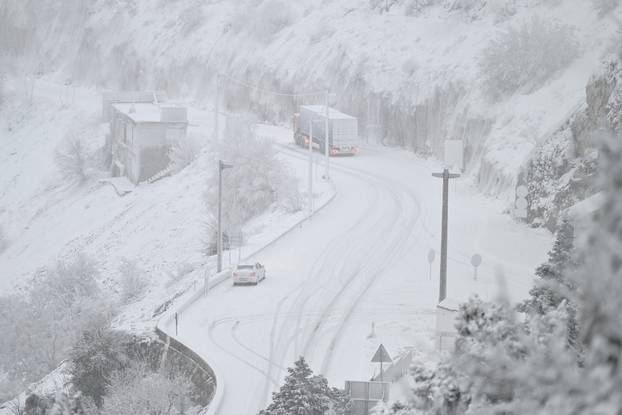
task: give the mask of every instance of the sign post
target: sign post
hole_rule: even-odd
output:
[[[448,194],[449,190],[448,187],[449,179],[461,177],[459,174],[451,174],[447,168],[441,173],[433,173],[432,176],[443,179],[442,195],[442,221],[441,244],[440,276],[439,293],[439,303],[443,301],[446,297],[447,286],[447,245],[448,223]]]
[[[427,256],[427,259],[429,263],[429,277],[430,281],[432,277],[432,263],[434,262],[435,258],[435,251],[434,249],[430,249]]]
[[[392,360],[388,353],[382,344],[380,344],[380,345],[373,357],[371,361],[371,362],[376,363],[380,363],[380,372],[381,382],[383,382],[383,362],[388,362],[388,363],[392,362]]]
[[[474,254],[471,259],[471,263],[474,268],[474,280],[477,280],[477,268],[481,265],[482,261],[482,256],[479,254]]]

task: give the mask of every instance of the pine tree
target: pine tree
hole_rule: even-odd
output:
[[[530,298],[521,305],[521,311],[531,311],[539,314],[543,314],[550,310],[557,308],[563,300],[568,300],[568,294],[576,289],[571,279],[567,277],[567,271],[573,263],[574,235],[574,226],[566,219],[564,219],[557,233],[555,242],[552,249],[548,254],[548,261],[540,266],[536,269],[536,274],[540,279],[530,291]]]
[[[529,292],[530,297],[518,306],[519,311],[531,314],[544,315],[557,309],[561,303],[565,303],[564,309],[568,314],[567,319],[567,338],[569,346],[580,351],[581,347],[577,344],[578,328],[576,318],[577,312],[576,285],[570,274],[576,266],[574,247],[574,227],[568,219],[564,219],[557,232],[553,248],[549,251],[547,262],[539,266],[535,271],[539,279]]]
[[[605,138],[600,154],[602,171],[600,185],[606,197],[590,239],[590,248],[577,281],[580,291],[580,310],[581,336],[587,348],[585,363],[587,374],[584,379],[584,405],[601,408],[605,407],[622,408],[622,320],[620,316],[622,308],[622,136]]]
[[[320,375],[314,376],[304,358],[300,357],[295,363],[294,367],[288,368],[288,374],[283,385],[278,392],[273,393],[273,400],[267,409],[261,411],[259,415],[323,415],[330,409],[337,414],[343,414],[347,407],[349,400],[343,391],[329,387],[326,379]]]

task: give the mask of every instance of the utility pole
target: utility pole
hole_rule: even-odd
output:
[[[440,275],[439,296],[439,303],[446,298],[447,284],[447,249],[448,227],[448,187],[449,179],[460,177],[460,175],[449,173],[449,169],[445,168],[442,173],[433,173],[434,177],[443,178],[442,213],[441,251]]]
[[[309,123],[309,140],[308,144],[309,156],[308,186],[309,198],[308,202],[309,204],[308,208],[309,210],[309,217],[311,217],[313,213],[313,148],[312,144],[313,130],[313,120],[310,116]]]
[[[325,151],[326,165],[325,176],[326,180],[330,180],[329,171],[330,160],[329,153],[330,153],[329,149],[330,145],[329,134],[329,101],[330,91],[328,90],[326,91],[325,104]]]
[[[217,230],[217,272],[222,272],[222,173],[224,169],[234,167],[231,165],[226,164],[221,160],[219,160],[218,177],[218,207]]]
[[[217,73],[216,76],[216,90],[215,94],[214,113],[214,139],[219,142],[219,114],[220,88],[220,84],[219,80],[221,75]]]

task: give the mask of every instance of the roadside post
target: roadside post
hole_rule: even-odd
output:
[[[429,263],[429,278],[431,281],[432,275],[432,265],[435,259],[435,251],[434,249],[430,249],[427,256],[427,259]]]
[[[443,179],[442,202],[442,221],[441,244],[440,282],[439,289],[439,303],[443,301],[446,297],[447,287],[447,249],[448,227],[448,187],[449,179],[460,177],[460,174],[455,174],[449,173],[449,169],[445,168],[442,173],[433,173],[432,176]]]
[[[480,265],[481,265],[482,261],[482,256],[479,254],[474,254],[471,259],[471,264],[474,268],[474,280],[477,280],[477,270]]]

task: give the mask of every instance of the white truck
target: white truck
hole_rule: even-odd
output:
[[[328,110],[328,148],[330,156],[345,155],[354,155],[358,153],[358,123],[356,118],[338,111],[329,107]],[[312,139],[312,146],[318,149],[321,153],[325,152],[326,141],[325,136],[326,106],[320,105],[304,105],[300,107],[300,113],[295,115],[294,120],[294,139],[297,144],[304,147],[308,147],[310,138]]]

